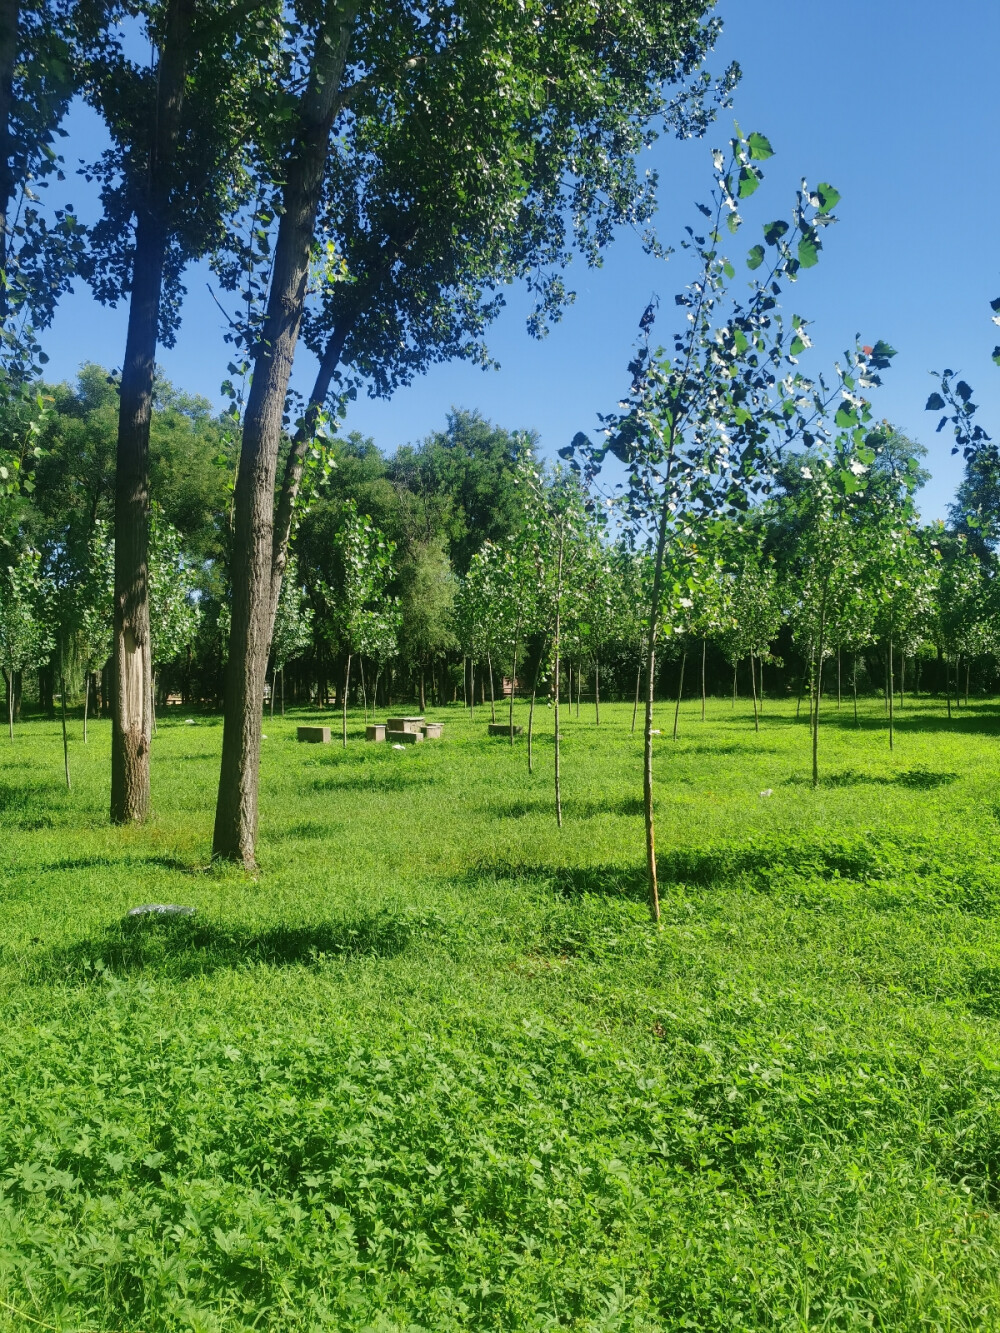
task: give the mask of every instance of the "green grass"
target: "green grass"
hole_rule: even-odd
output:
[[[663,704],[655,755],[663,928],[649,926],[644,898],[640,737],[629,736],[630,706],[564,718],[565,827],[552,818],[550,713],[530,778],[523,745],[485,739],[485,711],[440,710],[446,739],[402,751],[361,743],[358,716],[348,750],[295,743],[295,716],[265,722],[259,879],[207,868],[221,727],[216,718],[164,720],[154,744],[155,820],[142,830],[106,827],[109,728],[92,723],[90,746],[71,740],[72,792],[62,785],[59,725],[28,722],[0,755],[0,1329],[117,1330],[645,1330],[1000,1330],[1000,824],[1000,711],[979,703],[947,723],[939,706],[906,707],[890,755],[880,705],[866,703],[862,728],[830,712],[821,742],[822,786],[811,789],[807,730],[789,705],[768,704],[758,737],[741,706],[712,700],[706,725],[687,703],[677,744]],[[126,909],[149,901],[195,905],[194,918],[122,923]]]

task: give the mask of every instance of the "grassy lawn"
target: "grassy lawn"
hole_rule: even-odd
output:
[[[349,748],[297,745],[294,715],[265,722],[259,880],[207,868],[222,729],[216,717],[163,720],[154,743],[154,822],[140,830],[107,828],[109,724],[92,722],[90,746],[71,740],[72,792],[64,790],[59,725],[27,722],[0,751],[0,1328],[79,1330],[475,1330],[1000,1329],[1000,822],[1000,711],[980,703],[947,722],[940,705],[907,706],[890,755],[881,704],[827,716],[821,744],[822,787],[811,789],[808,732],[791,705],[768,704],[757,737],[745,705],[712,700],[707,724],[686,703],[676,744],[666,703],[655,748],[664,928],[648,925],[642,868],[641,737],[629,735],[630,706],[604,707],[598,730],[588,709],[563,721],[565,827],[552,816],[550,714],[543,711],[535,775],[527,775],[524,744],[485,739],[486,711],[438,710],[446,739],[405,750],[363,744],[357,715]],[[152,901],[194,905],[190,920],[121,922],[127,908]]]

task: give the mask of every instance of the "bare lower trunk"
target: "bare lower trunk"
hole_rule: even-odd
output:
[[[595,658],[594,670],[595,670],[594,682],[595,686],[595,725],[600,725],[600,705],[599,682],[599,660]]]
[[[88,720],[89,702],[91,683],[91,676],[89,670],[85,670],[84,675],[84,696],[83,719],[83,740],[85,745],[88,745]]]
[[[812,780],[814,788],[818,786],[818,750],[819,718],[823,661],[821,653],[818,662],[815,668],[816,680],[812,713]]]
[[[253,351],[253,371],[233,501],[232,616],[226,685],[222,756],[212,855],[254,867],[257,828],[262,692],[271,635],[271,594],[274,571],[274,506],[275,476],[289,379],[302,318],[317,215],[335,115],[356,8],[348,2],[318,25],[308,78],[297,109],[294,145],[286,168],[267,308],[260,338]]]
[[[682,655],[680,667],[678,689],[676,700],[673,727],[672,739],[676,741],[678,734],[679,711],[682,695],[686,661],[686,650]]]
[[[14,732],[13,728],[14,720],[14,672],[4,672],[7,683],[8,707],[9,737],[12,742],[14,738]]]
[[[61,672],[60,675],[60,692],[62,733],[64,753],[64,762],[65,778],[67,789],[71,786],[68,752],[68,741],[66,707],[66,686]]]
[[[837,653],[837,711],[839,712],[841,708],[842,697],[841,682],[841,649],[838,644]]]
[[[735,709],[737,698],[737,684],[738,662],[734,662],[733,672],[732,708]]]
[[[470,721],[474,723],[475,691],[475,663],[474,659],[470,659],[469,669],[470,689]]]
[[[348,651],[346,662],[345,676],[342,700],[342,746],[346,749],[347,741],[347,716],[349,683],[352,658],[352,654]]]
[[[366,728],[368,723],[368,710],[366,689],[363,665],[363,656],[359,656],[359,660],[358,664],[363,703],[364,716]]]
[[[857,654],[853,654],[852,675],[852,684],[853,700],[854,718],[856,726],[860,726],[858,714],[857,683]]]
[[[517,678],[517,663],[518,641],[520,626],[520,609],[516,624],[513,645],[513,656],[511,689],[509,703],[509,740],[512,747],[514,743],[514,700]]]
[[[952,715],[951,704],[951,665],[950,658],[946,657],[945,662],[946,689],[945,687],[947,714],[948,720],[951,720]]]
[[[757,688],[754,665],[754,654],[751,652],[749,656],[751,683],[751,689],[753,704],[753,709],[755,732],[759,732],[759,720],[757,694]]]
[[[491,656],[488,652],[487,660],[490,690],[491,722],[495,724],[496,718],[494,681],[492,669]]]
[[[422,714],[426,711],[425,670],[421,668],[419,680],[419,690],[420,710]],[[491,677],[491,694],[492,692],[492,675]]]
[[[637,672],[635,700],[632,719],[631,732],[633,735],[635,729],[640,692],[642,672],[641,666]]]

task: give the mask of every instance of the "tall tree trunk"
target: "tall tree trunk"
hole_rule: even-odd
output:
[[[475,691],[475,662],[474,658],[470,658],[470,665],[469,669],[470,675],[470,722],[474,723]]]
[[[749,655],[749,660],[751,680],[751,689],[753,704],[753,709],[755,732],[759,733],[759,722],[758,703],[757,686],[754,665],[754,655],[752,650]]]
[[[637,672],[635,698],[632,720],[631,730],[631,734],[634,734],[637,716],[637,712],[640,694],[642,671],[641,665]]]
[[[348,698],[349,683],[352,658],[352,653],[348,650],[346,662],[344,685],[342,697],[342,746],[346,749],[347,741],[347,720]]]
[[[149,436],[161,295],[169,239],[165,216],[179,134],[189,56],[188,47],[195,0],[169,0],[164,37],[157,73],[157,92],[144,196],[138,201],[127,338],[121,378],[115,492],[115,572],[113,644],[114,686],[112,717],[111,784],[110,817],[116,823],[143,821],[150,810],[151,664],[148,589],[149,497]]]
[[[738,661],[734,662],[733,673],[732,707],[734,710],[736,705],[737,695],[737,687]]]
[[[14,720],[14,672],[5,670],[4,673],[7,684],[8,707],[9,737],[12,742],[14,738],[13,724]]]
[[[67,789],[71,787],[68,751],[68,741],[66,707],[66,689],[62,671],[60,669],[60,691],[62,734],[63,741],[65,778]]]
[[[945,689],[947,713],[947,717],[950,722],[952,716],[951,703],[951,666],[950,655],[945,656]]]
[[[894,717],[893,704],[894,700],[893,657],[893,640],[890,634],[888,645],[888,658],[889,680],[890,687],[888,699],[889,703],[889,746],[891,752],[894,747]]]
[[[674,717],[672,739],[676,741],[678,733],[679,710],[682,696],[686,661],[686,649],[682,654],[680,667],[678,688],[675,706],[675,713]]]
[[[599,659],[595,656],[594,673],[595,695],[595,725],[600,726],[600,705],[599,682]]]
[[[86,746],[88,743],[88,716],[91,681],[91,675],[88,668],[84,670],[84,695],[83,718],[83,741]]]
[[[295,142],[287,164],[268,300],[261,338],[253,352],[253,375],[247,405],[233,507],[233,587],[230,644],[226,686],[222,756],[212,855],[253,867],[255,860],[263,678],[270,646],[274,555],[274,494],[276,469],[288,383],[302,319],[318,208],[356,8],[352,3],[335,7],[330,15],[319,25],[306,88],[299,103]]]
[[[421,666],[419,680],[419,689],[420,711],[422,715],[426,710],[425,673],[423,666]],[[491,677],[491,695],[492,693],[492,675]]]
[[[491,722],[495,724],[496,720],[494,680],[492,669],[491,656],[488,652],[487,659],[490,689]]]

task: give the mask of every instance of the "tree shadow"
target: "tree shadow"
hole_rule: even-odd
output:
[[[0,820],[7,825],[29,831],[52,826],[53,821],[50,810],[62,811],[64,807],[65,785],[53,782],[0,783]]]
[[[899,786],[916,790],[929,790],[949,784],[959,779],[960,775],[953,772],[938,772],[922,769],[911,769],[891,774],[871,774],[853,770],[821,775],[819,781],[820,787],[833,788],[860,786]],[[805,775],[794,775],[784,780],[784,785],[812,786],[812,778]]]
[[[646,876],[643,868],[612,865],[584,867],[556,867],[540,865],[521,865],[498,862],[494,863],[481,863],[469,871],[465,879],[474,883],[489,878],[527,883],[562,897],[578,897],[586,895],[646,900]]]
[[[372,770],[348,770],[341,773],[335,773],[313,780],[313,789],[317,791],[352,791],[382,793],[392,793],[432,785],[435,780],[430,775],[386,767]]]
[[[262,830],[261,838],[264,843],[278,843],[296,841],[321,840],[330,836],[332,831],[330,825],[316,821],[307,820],[285,827],[272,830]]]
[[[628,797],[619,799],[567,797],[561,802],[565,819],[587,819],[607,814],[625,817],[640,817],[644,814],[642,797]],[[554,817],[554,799],[550,796],[543,799],[513,801],[491,807],[491,813],[502,819],[520,819],[537,815]]]
[[[29,981],[94,981],[146,971],[182,978],[210,974],[219,970],[271,966],[319,965],[327,959],[360,957],[391,958],[404,951],[420,923],[380,911],[345,920],[256,930],[241,926],[200,920],[195,916],[149,914],[122,919],[97,936],[36,952],[28,964]]]
[[[40,864],[34,868],[34,873],[41,873],[82,870],[93,868],[137,868],[153,866],[187,874],[200,873],[201,868],[192,865],[175,856],[164,854],[145,856],[126,856],[95,855],[62,859]]]

